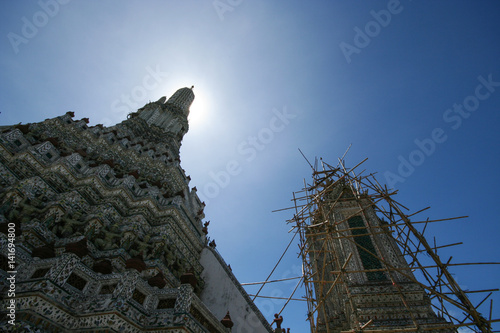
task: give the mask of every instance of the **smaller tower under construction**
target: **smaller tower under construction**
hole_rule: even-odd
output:
[[[400,332],[425,331],[456,332],[459,327],[466,326],[484,332],[491,331],[490,323],[477,312],[434,251],[391,197],[391,193],[385,190],[371,177],[356,177],[352,169],[347,172],[341,160],[338,168],[322,162],[322,170],[313,170],[313,182],[295,194],[296,212],[293,222],[298,229],[308,304],[308,318],[313,333],[358,331],[369,332]],[[466,314],[462,321],[447,312],[445,302],[457,307]],[[418,254],[424,252],[433,260],[433,265],[423,265],[419,260]],[[429,266],[433,269],[432,275],[428,271]],[[419,282],[422,278],[429,283]],[[437,269],[437,277],[432,277]]]

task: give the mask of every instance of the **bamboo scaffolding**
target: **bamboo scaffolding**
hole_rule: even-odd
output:
[[[266,280],[259,289],[254,297],[252,301],[254,301],[257,296],[264,287],[268,282],[267,282],[270,278],[281,261],[289,248],[293,242],[297,234],[296,232],[294,235],[287,246],[285,250],[274,267],[271,272],[266,279]]]
[[[393,205],[395,209],[404,221],[408,223],[407,226],[412,232],[415,237],[417,237],[427,251],[428,256],[429,254],[443,272],[443,274],[446,278],[450,284],[450,288],[454,291],[456,295],[467,309],[467,312],[471,314],[477,327],[483,332],[488,332],[492,330],[484,324],[484,319],[472,304],[466,295],[461,289],[458,285],[455,280],[443,264],[440,259],[431,248],[426,239],[422,237],[418,231],[413,227],[410,222],[396,205]],[[392,204],[391,199],[389,197],[388,201],[391,206]]]
[[[256,296],[258,298],[273,299],[284,300],[301,301],[307,301],[306,299],[302,299],[286,297],[279,297],[269,296],[257,295],[257,296],[254,294],[248,294],[248,296]]]
[[[407,332],[426,331],[441,330],[450,329],[454,329],[462,327],[474,326],[476,324],[473,322],[468,322],[470,323],[455,324],[443,326],[435,327],[423,327],[413,328],[397,329],[393,329],[367,330],[363,330],[363,333],[390,333]],[[341,333],[360,333],[355,330],[349,330],[347,331],[341,331]],[[500,318],[495,320],[488,321],[489,323],[500,322]]]
[[[336,285],[340,279],[343,272],[343,271],[351,259],[352,257],[352,252],[348,257],[343,266],[342,267],[341,271],[338,274],[336,278],[332,283],[332,284],[327,292],[324,296],[324,297],[318,304],[311,314],[314,314],[317,310],[322,304],[328,296]]]
[[[265,284],[268,283],[272,283],[286,281],[296,279],[301,279],[302,277],[303,276],[299,276],[297,277],[285,278],[281,279],[265,281],[261,282],[241,283],[242,286],[255,285]]]
[[[426,266],[415,267],[405,268],[397,268],[395,267],[391,268],[391,271],[401,271],[416,270],[420,270],[432,268],[437,268],[442,266],[436,265],[428,265]],[[446,266],[458,266],[479,265],[496,265],[500,264],[500,262],[480,262],[476,263],[462,263],[450,264],[446,264]],[[343,272],[348,273],[356,273],[365,272],[363,273],[371,272],[384,271],[387,269],[383,268],[381,269],[374,269],[354,270],[350,271],[346,270]],[[338,274],[341,272],[337,271],[331,271],[332,274]]]
[[[286,301],[285,303],[278,313],[279,316],[288,304],[297,290],[300,285],[302,280],[299,280],[297,284],[289,297]]]
[[[412,213],[405,214],[409,209],[392,198],[398,190],[389,190],[375,179],[374,174],[362,175],[367,170],[363,170],[356,175],[355,170],[368,159],[363,160],[350,169],[346,168],[342,157],[336,168],[321,160],[322,170],[318,170],[318,159],[312,167],[313,182],[309,185],[304,181],[303,190],[293,193],[294,206],[282,210],[295,209],[295,215],[287,223],[295,223],[293,228],[299,235],[299,255],[303,261],[303,281],[306,291],[305,299],[308,304],[308,318],[312,332],[328,332],[333,331],[324,305],[336,287],[344,290],[355,325],[350,332],[358,331],[378,333],[455,330],[461,327],[474,327],[482,332],[491,332],[491,323],[500,321],[492,318],[493,303],[491,299],[488,321],[477,310],[497,289],[488,289],[469,291],[462,290],[447,268],[474,265],[496,265],[500,262],[458,263],[451,263],[451,256],[445,264],[437,254],[438,249],[459,245],[462,242],[444,245],[430,244],[423,235],[429,223],[434,223],[462,219],[466,216],[428,220],[410,221],[411,217],[426,211],[428,207]],[[347,275],[368,273],[382,272],[388,279],[394,290],[385,294],[399,296],[409,318],[413,324],[397,330],[378,325],[372,329],[373,318],[362,324],[359,320],[353,298],[363,297],[363,293],[351,293]],[[396,273],[421,287],[437,304],[431,303],[431,307],[437,310],[448,322],[420,325],[409,304],[408,296],[415,293],[403,289],[395,279]],[[342,240],[380,262],[383,268],[361,269],[349,269],[349,263],[353,256],[352,252],[341,264],[339,256],[334,254],[336,250],[329,245],[333,240],[337,241]],[[397,267],[381,256],[382,239],[376,235],[391,237],[407,261],[407,267]],[[342,217],[332,219],[335,209],[353,205],[357,205],[357,209]],[[469,293],[490,293],[475,307],[468,297]],[[359,215],[363,216],[364,226],[344,227],[350,218]],[[357,237],[370,237],[375,249],[371,250],[355,241]],[[379,223],[372,223],[366,214],[369,208],[389,221],[379,219]],[[462,311],[465,316],[460,319],[448,310],[449,307]],[[341,192],[332,197],[329,194],[341,185]],[[419,272],[425,283],[418,280],[411,272]],[[344,186],[349,186],[349,195],[344,198]],[[424,224],[422,232],[416,229],[417,224]],[[422,263],[419,254],[424,254],[428,256]],[[431,272],[432,268],[436,270],[435,274]],[[433,264],[426,263],[429,259]],[[381,292],[376,295],[385,295]]]

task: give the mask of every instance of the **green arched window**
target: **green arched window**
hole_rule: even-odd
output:
[[[370,236],[369,235],[363,220],[361,216],[355,216],[348,219],[348,223],[355,242],[364,270],[379,270],[383,268],[382,264],[378,258],[373,255],[377,255],[375,247]],[[382,271],[370,271],[365,273],[369,281],[382,281],[388,279]]]

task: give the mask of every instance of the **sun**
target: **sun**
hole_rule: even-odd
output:
[[[210,102],[208,94],[207,95],[203,89],[196,89],[196,86],[193,90],[195,95],[195,99],[191,105],[189,114],[188,118],[189,126],[192,128],[197,127],[206,126],[209,120],[208,116],[210,112]]]

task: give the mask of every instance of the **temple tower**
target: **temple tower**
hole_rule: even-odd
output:
[[[373,208],[373,202],[366,196],[360,196],[345,182],[340,181],[336,184],[325,183],[330,189],[321,200],[321,207],[315,212],[314,223],[309,229],[306,235],[310,248],[310,256],[312,268],[316,273],[315,293],[317,299],[323,300],[317,323],[317,332],[337,332],[350,330],[370,322],[367,327],[390,330],[441,324],[447,324],[432,311],[430,299],[422,287],[414,282],[415,278],[385,223],[378,217]],[[335,283],[335,277],[340,277]]]
[[[73,112],[37,123],[0,127],[0,269],[2,301],[0,328],[6,330],[53,332],[167,332],[226,332],[250,326],[261,332],[271,331],[270,326],[242,288],[214,247],[209,245],[207,222],[203,223],[205,204],[198,199],[196,187],[189,187],[190,178],[181,167],[179,151],[182,139],[188,130],[188,113],[195,96],[192,87],[177,90],[168,100],[163,97],[130,114],[127,119],[112,127],[98,125],[89,127],[87,118],[75,120]],[[9,276],[15,276],[15,292],[10,292]],[[13,317],[6,308],[12,302],[15,306]]]
[[[300,236],[300,254],[303,260],[304,283],[308,305],[308,317],[312,333],[368,332],[416,332],[425,331],[456,332],[461,328],[467,327],[479,332],[491,332],[491,323],[481,315],[447,269],[450,259],[445,264],[437,254],[437,247],[429,244],[408,216],[403,213],[400,205],[391,198],[396,193],[382,187],[373,176],[355,176],[353,169],[346,169],[341,159],[338,167],[333,167],[324,162],[313,170],[312,182],[294,195],[296,213],[291,221]],[[420,221],[418,225],[426,225],[427,221]],[[457,313],[464,313],[461,317],[457,318]]]

